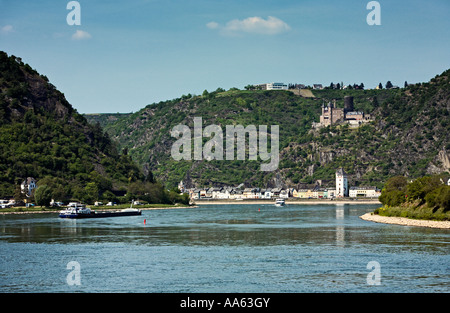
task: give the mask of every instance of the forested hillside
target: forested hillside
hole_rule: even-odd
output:
[[[321,180],[333,185],[335,170],[342,166],[348,174],[351,185],[375,185],[381,188],[388,178],[397,175],[414,177],[450,171],[449,152],[450,148],[449,139],[450,127],[449,123],[450,99],[449,70],[426,83],[413,85],[399,89],[365,90],[313,90],[314,98],[304,98],[287,91],[235,90],[224,91],[220,88],[213,92],[205,92],[200,96],[185,95],[177,99],[152,104],[133,114],[116,115],[111,120],[106,113],[102,118],[105,129],[122,149],[126,148],[134,160],[146,171],[152,171],[156,177],[174,186],[182,179],[190,186],[235,185],[244,183],[248,186],[270,187],[277,186],[290,186],[295,187]],[[278,170],[271,172],[259,172],[260,161],[215,161],[176,161],[169,155],[175,139],[170,136],[171,129],[178,124],[188,125],[192,131],[194,117],[203,117],[203,127],[213,124],[220,125],[224,131],[227,125],[280,125],[280,162]],[[344,96],[354,96],[355,110],[371,114],[374,121],[355,129],[345,124],[318,129],[312,129],[312,122],[318,122],[322,105],[335,99],[338,107],[343,107]],[[94,122],[100,116],[88,117]]]
[[[113,201],[118,200],[118,196],[126,193],[130,197],[150,194],[154,197],[148,201],[166,202],[170,199],[162,185],[154,184],[153,177],[146,177],[130,157],[115,145],[99,124],[92,125],[68,103],[63,94],[56,89],[45,76],[39,74],[19,58],[14,56],[9,56],[4,52],[0,52],[0,197],[14,196],[17,200],[25,197],[20,191],[20,183],[28,177],[37,179],[39,189],[54,201],[66,201],[74,199],[91,203],[96,200]]]

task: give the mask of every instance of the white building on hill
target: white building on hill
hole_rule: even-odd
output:
[[[273,83],[267,83],[255,85],[256,86],[261,88],[259,89],[266,90],[288,90],[288,85],[283,83],[271,82]]]

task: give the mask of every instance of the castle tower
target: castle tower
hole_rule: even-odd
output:
[[[336,171],[336,196],[339,197],[349,197],[349,193],[347,175],[344,171],[342,167]]]
[[[353,99],[355,99],[351,96],[345,96],[344,99],[344,106],[345,112],[350,112],[354,111],[354,103]]]

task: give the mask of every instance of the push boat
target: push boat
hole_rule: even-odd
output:
[[[129,216],[140,215],[142,214],[141,210],[130,208],[125,209],[116,211],[105,211],[101,212],[93,211],[89,208],[87,208],[84,204],[76,203],[70,203],[66,209],[59,212],[59,217],[62,218],[80,219],[83,218],[99,218],[110,217]]]
[[[285,200],[283,199],[278,198],[280,199],[276,199],[275,206],[276,206],[280,207],[285,205]]]

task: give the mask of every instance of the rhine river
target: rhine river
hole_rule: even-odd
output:
[[[450,291],[450,231],[446,230],[379,224],[362,220],[358,217],[374,210],[378,205],[287,205],[281,208],[270,205],[202,205],[196,208],[143,211],[142,216],[76,220],[60,219],[56,213],[40,214],[0,215],[0,292],[75,292],[244,293],[362,292],[367,293],[403,292],[425,293]],[[68,266],[68,264],[78,264],[79,268]],[[79,279],[75,285],[70,277]]]

